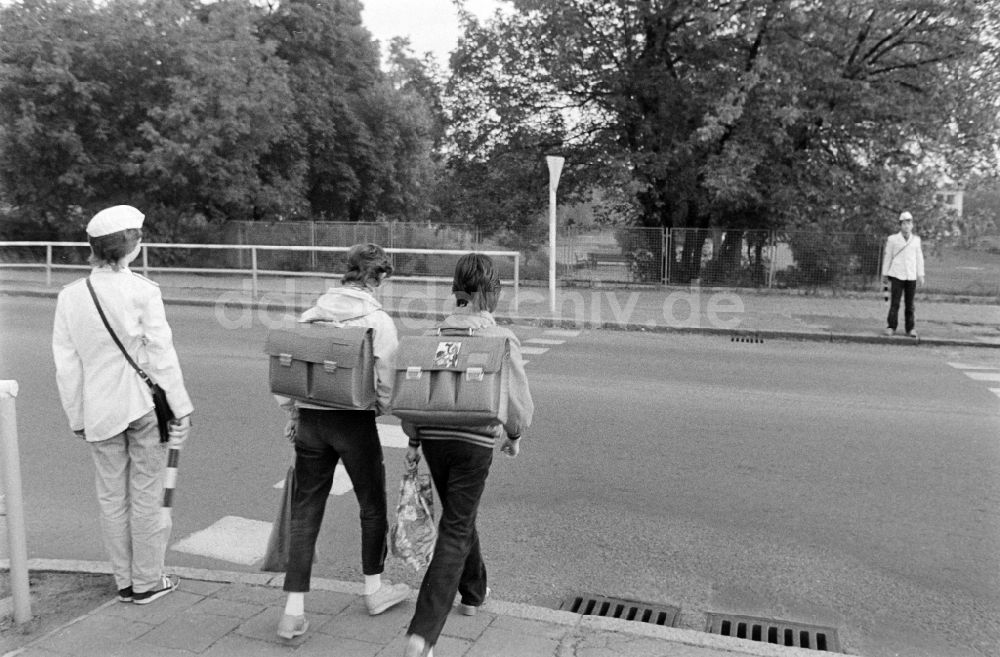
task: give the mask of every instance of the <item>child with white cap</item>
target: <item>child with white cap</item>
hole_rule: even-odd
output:
[[[103,539],[110,558],[120,601],[141,604],[150,603],[177,588],[178,578],[163,574],[164,557],[171,528],[170,515],[161,513],[168,447],[178,447],[187,439],[193,407],[186,391],[158,285],[127,268],[139,252],[144,215],[133,206],[119,205],[98,212],[86,226],[92,252],[90,276],[68,284],[58,295],[53,332],[53,351],[60,397],[74,435],[87,441],[94,460]],[[165,391],[175,419],[170,422],[169,442],[162,442],[150,389],[127,359],[123,351]]]

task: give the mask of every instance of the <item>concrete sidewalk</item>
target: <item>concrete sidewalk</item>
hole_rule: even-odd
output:
[[[413,598],[376,617],[369,617],[360,596],[361,585],[314,578],[305,602],[310,631],[288,642],[274,633],[285,602],[280,575],[226,572],[180,568],[172,570],[181,577],[180,589],[148,605],[123,604],[113,597],[89,612],[11,652],[3,657],[176,657],[198,655],[205,657],[266,657],[288,655],[335,657],[400,657],[404,651],[406,629],[413,612]],[[452,613],[434,652],[436,657],[668,657],[800,657],[821,654],[814,650],[782,646],[645,623],[589,616],[491,599],[474,618]],[[28,565],[33,570],[110,573],[107,563],[33,560]]]
[[[712,288],[559,288],[553,313],[547,288],[521,285],[515,307],[513,291],[505,287],[496,315],[501,321],[558,327],[696,333],[751,340],[784,339],[881,343],[899,345],[942,345],[1000,347],[1000,304],[996,298],[917,296],[916,309],[918,340],[903,337],[901,315],[899,332],[891,338],[883,335],[888,310],[880,292],[828,294],[765,290],[731,290]],[[285,313],[297,313],[310,305],[331,281],[320,278],[260,277],[254,298],[249,278],[159,273],[155,275],[166,302],[214,306],[218,320],[238,325],[245,320],[276,321]],[[391,280],[378,292],[385,307],[404,326],[444,316],[452,306],[449,284]],[[42,271],[0,268],[0,294],[15,295],[56,296],[61,286],[87,273],[83,271],[57,271],[49,282]]]

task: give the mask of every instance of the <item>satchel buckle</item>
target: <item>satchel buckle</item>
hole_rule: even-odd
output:
[[[279,364],[285,367],[290,367],[292,363],[292,355],[289,353],[279,353],[278,355]]]
[[[337,361],[325,360],[323,362],[323,368],[324,372],[330,373],[334,373],[337,368]]]
[[[406,368],[406,372],[405,379],[408,380],[420,379],[422,374],[422,368],[418,366],[411,366]]]
[[[465,374],[465,381],[474,381],[481,382],[484,377],[484,371],[482,367],[471,367],[466,369]]]

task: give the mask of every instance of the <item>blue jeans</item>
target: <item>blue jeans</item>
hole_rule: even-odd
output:
[[[494,453],[490,448],[454,440],[423,440],[421,447],[441,502],[441,515],[434,553],[419,590],[415,612],[407,632],[423,637],[430,646],[436,643],[451,609],[456,593],[461,593],[463,603],[478,606],[485,600],[487,585],[486,569],[482,559],[476,523],[478,508]]]
[[[332,411],[301,409],[295,441],[296,458],[295,469],[296,486],[292,498],[290,532],[290,551],[283,588],[288,592],[308,592],[315,548],[337,464],[341,459],[351,480],[360,507],[362,562],[363,574],[368,575],[382,574],[387,550],[387,517],[384,462],[375,420],[375,413],[371,411]]]

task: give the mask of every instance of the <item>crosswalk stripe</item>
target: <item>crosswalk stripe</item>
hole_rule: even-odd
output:
[[[530,338],[524,342],[533,344],[556,345],[561,345],[565,343],[565,340],[560,340],[541,338]]]
[[[401,448],[405,449],[408,445],[408,438],[402,429],[400,425],[378,422],[377,426],[382,447]]]
[[[985,372],[965,371],[965,375],[975,380],[982,381],[1000,381],[1000,372]]]
[[[550,329],[549,329],[543,332],[548,335],[564,337],[571,338],[580,336],[581,330]]]
[[[262,560],[265,554],[272,523],[235,516],[225,516],[208,527],[193,533],[174,544],[171,549],[181,552],[209,557],[242,565],[250,566]]]
[[[403,431],[400,425],[378,422],[377,426],[382,447],[399,448],[406,448],[408,444],[408,438]],[[334,474],[330,495],[343,495],[353,490],[353,484],[342,462],[338,462]],[[285,481],[282,479],[272,486],[276,489],[283,489]]]
[[[547,348],[525,346],[521,348],[521,354],[538,355],[543,354],[547,352],[548,348]]]
[[[950,362],[947,364],[954,368],[962,370],[995,370],[1000,368],[1000,365],[980,365]]]

